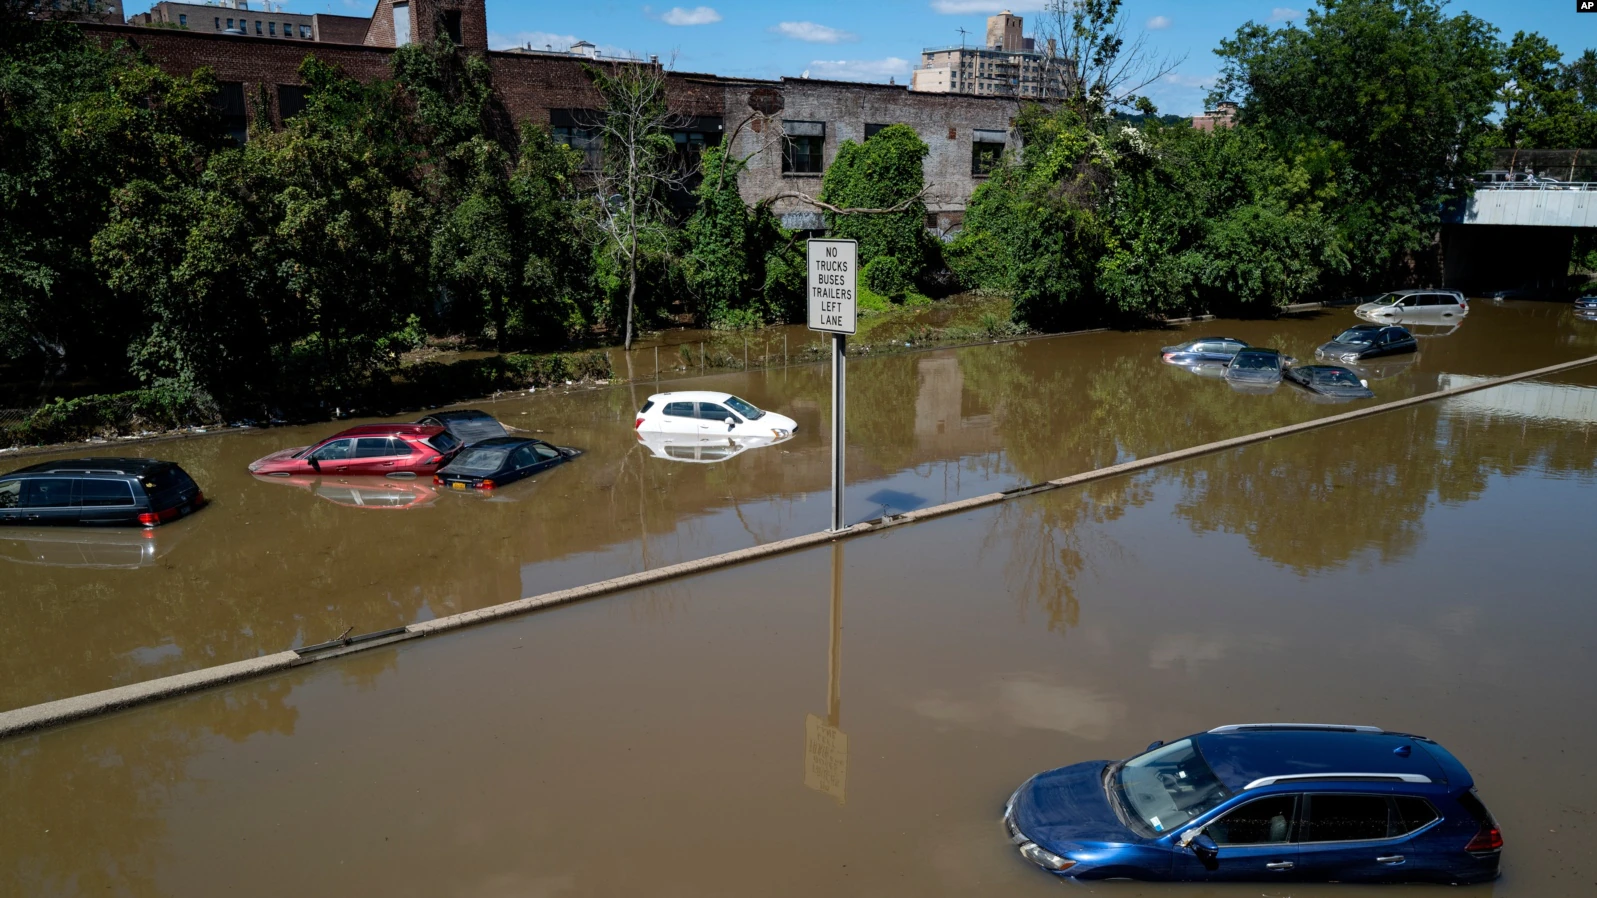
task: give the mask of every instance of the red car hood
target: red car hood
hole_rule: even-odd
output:
[[[295,473],[310,471],[311,468],[307,460],[295,458],[297,454],[304,451],[307,447],[295,447],[274,452],[251,463],[248,467],[252,474]]]

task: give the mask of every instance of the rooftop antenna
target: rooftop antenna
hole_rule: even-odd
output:
[[[956,29],[961,35],[961,48],[966,49],[966,36],[968,33],[966,29],[961,26]]]

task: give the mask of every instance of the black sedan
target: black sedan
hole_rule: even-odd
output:
[[[1283,372],[1294,360],[1276,350],[1250,347],[1239,352],[1226,367],[1224,378],[1235,388],[1241,388],[1245,391],[1255,391],[1261,388],[1272,389],[1282,381]]]
[[[465,409],[437,412],[427,416],[416,423],[431,426],[441,426],[467,446],[473,445],[489,439],[509,436],[506,428],[493,416],[476,409]]]
[[[506,436],[489,439],[467,447],[435,475],[434,482],[453,490],[492,490],[551,468],[581,454],[581,450],[553,446],[537,439]]]
[[[1373,398],[1374,394],[1356,373],[1344,367],[1324,365],[1311,365],[1289,368],[1285,373],[1285,377],[1295,384],[1317,394],[1338,399],[1352,399]]]
[[[1597,294],[1581,296],[1575,300],[1574,305],[1577,317],[1589,320],[1597,320]]]
[[[1161,354],[1162,361],[1171,365],[1188,366],[1206,364],[1222,364],[1228,362],[1239,352],[1249,346],[1243,341],[1227,337],[1207,337],[1171,346],[1163,347]]]
[[[1418,342],[1405,327],[1388,325],[1360,325],[1349,328],[1316,350],[1316,356],[1324,360],[1353,362],[1376,357],[1418,351]]]

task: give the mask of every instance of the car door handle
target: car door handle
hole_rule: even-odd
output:
[[[1404,863],[1405,859],[1404,855],[1393,855],[1389,856],[1376,857],[1378,863],[1389,865],[1398,865]]]
[[[1265,865],[1266,869],[1283,871],[1291,869],[1296,865],[1290,861],[1281,861],[1279,862],[1272,862]]]
[[[383,466],[393,466],[397,463],[394,461],[388,461],[390,462],[385,462],[384,461]]]

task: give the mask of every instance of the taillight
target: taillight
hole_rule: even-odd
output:
[[[430,466],[438,464],[442,462],[442,456],[436,455],[423,462],[423,466]]]
[[[197,491],[193,500],[192,501],[192,506],[197,509],[205,505],[207,500],[202,491]]]
[[[1165,361],[1170,359],[1176,354],[1167,352],[1162,354],[1162,357]]]
[[[1464,848],[1469,852],[1491,852],[1500,850],[1504,843],[1499,827],[1494,823],[1489,822],[1482,827]]]
[[[644,418],[640,416],[636,419],[635,424],[635,429],[641,428],[641,424],[644,422]]]
[[[159,512],[147,512],[137,515],[138,524],[151,527],[177,519],[180,515],[177,508],[169,508]]]
[[[497,486],[494,481],[490,479],[484,479],[477,484],[477,488],[482,489],[493,489]]]
[[[433,480],[434,485],[443,485],[444,483],[443,479],[439,475],[434,475]]]

